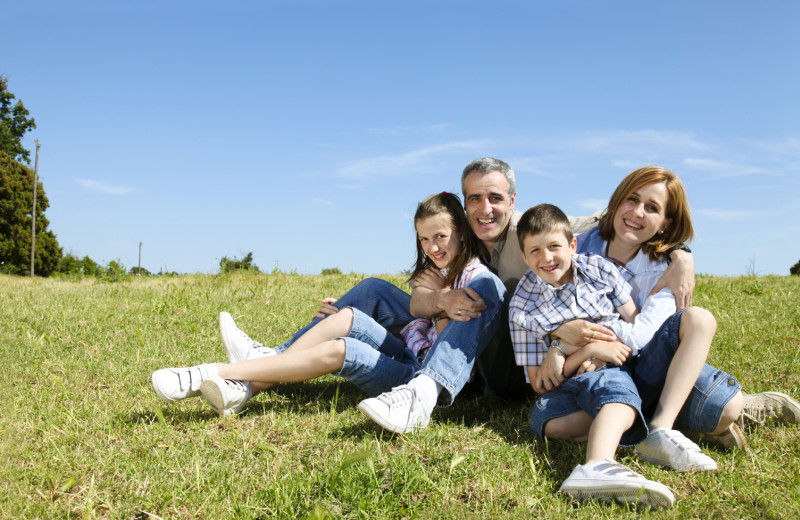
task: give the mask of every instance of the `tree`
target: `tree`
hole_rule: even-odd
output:
[[[800,275],[800,259],[794,266],[790,268],[790,275]]]
[[[224,255],[220,261],[220,273],[224,273],[242,270],[256,272],[256,273],[260,272],[259,268],[253,263],[253,253],[249,252],[242,260],[236,258],[230,259]]]
[[[28,167],[20,163],[4,152],[0,150],[0,263],[0,272],[16,274],[27,274],[30,269],[31,234],[31,221],[34,172]],[[37,185],[36,230],[36,249],[34,257],[34,271],[41,276],[48,276],[57,268],[62,255],[62,251],[53,232],[47,229],[49,222],[43,213],[49,206],[41,181]]]
[[[21,101],[13,104],[15,96],[7,90],[7,79],[0,75],[0,151],[7,153],[13,160],[21,160],[30,163],[30,152],[21,145],[24,134],[37,127],[33,118],[28,118],[29,113]]]

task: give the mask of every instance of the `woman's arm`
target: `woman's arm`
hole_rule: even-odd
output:
[[[693,290],[695,286],[695,280],[694,261],[691,253],[679,249],[671,252],[670,257],[670,264],[649,294],[653,295],[661,291],[663,288],[668,287],[675,296],[676,305],[678,310],[691,305]]]

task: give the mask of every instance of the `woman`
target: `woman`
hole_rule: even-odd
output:
[[[682,183],[674,174],[661,168],[649,167],[632,172],[624,179],[610,199],[608,209],[598,227],[578,237],[578,251],[604,255],[619,265],[622,272],[631,278],[632,296],[640,311],[632,324],[619,323],[612,331],[577,320],[564,325],[551,334],[569,346],[601,341],[619,341],[632,349],[634,357],[622,367],[609,367],[610,373],[591,372],[602,367],[600,362],[587,362],[577,378],[570,381],[570,389],[577,385],[622,384],[622,380],[632,380],[641,400],[642,417],[629,407],[602,402],[597,407],[575,406],[560,395],[566,392],[559,389],[538,401],[531,413],[531,430],[536,434],[564,440],[588,440],[587,464],[576,467],[561,490],[578,498],[631,498],[619,492],[623,486],[637,487],[641,485],[641,477],[613,461],[617,442],[629,445],[638,444],[637,451],[643,459],[680,470],[715,469],[717,465],[673,427],[717,434],[725,432],[741,435],[733,422],[742,413],[743,399],[740,386],[734,377],[704,364],[716,327],[713,315],[702,309],[692,306],[677,313],[674,297],[668,288],[650,296],[651,290],[669,264],[664,258],[669,250],[692,238],[693,232],[687,199]],[[556,349],[550,349],[542,368],[545,374],[559,373],[561,359]],[[551,378],[549,383],[557,387],[561,381]],[[702,341],[696,341],[698,330]]]

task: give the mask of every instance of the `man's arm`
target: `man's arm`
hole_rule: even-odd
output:
[[[411,295],[410,306],[410,313],[415,317],[432,318],[438,316],[443,312],[452,320],[465,322],[471,319],[480,317],[480,312],[486,308],[485,304],[478,293],[470,287],[466,287],[458,289],[453,289],[442,287],[441,275],[435,273],[440,277],[426,273],[414,279],[415,285]]]
[[[692,304],[692,295],[695,285],[695,279],[694,262],[692,254],[683,250],[677,249],[670,253],[670,263],[668,267],[651,291],[650,295],[655,294],[665,287],[668,287],[673,293],[675,297],[678,311],[679,310]]]

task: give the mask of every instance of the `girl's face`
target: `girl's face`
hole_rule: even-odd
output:
[[[461,237],[459,233],[453,229],[450,218],[447,214],[443,213],[419,220],[415,225],[418,239],[424,252],[433,262],[440,269],[447,267],[455,258],[462,246]]]
[[[651,183],[636,189],[626,197],[617,209],[614,216],[613,223],[615,233],[614,240],[621,240],[632,245],[639,246],[650,239],[659,232],[666,229],[670,225],[670,220],[666,218],[665,213],[668,201],[668,192],[664,183]]]

